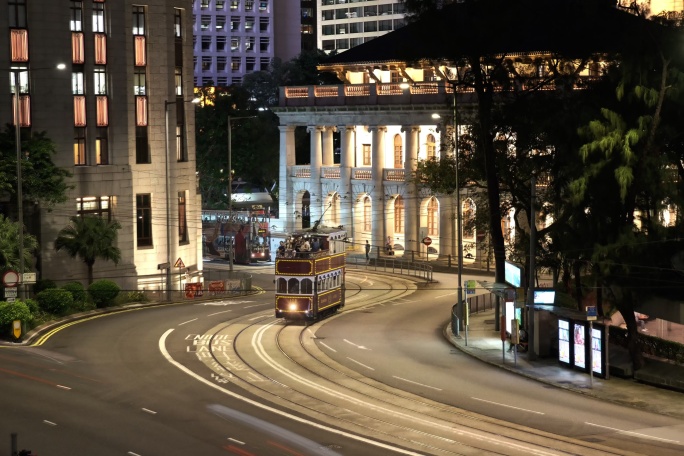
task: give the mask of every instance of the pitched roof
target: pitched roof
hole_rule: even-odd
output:
[[[558,53],[568,57],[581,57],[599,53],[613,53],[624,49],[630,38],[645,31],[655,35],[661,33],[664,27],[611,6],[608,1],[592,0],[480,0],[451,4],[431,15],[426,16],[393,32],[386,34],[327,59],[322,63],[321,68],[350,64],[375,64],[389,62],[413,62],[421,60],[451,60],[471,55],[487,55],[545,53]]]

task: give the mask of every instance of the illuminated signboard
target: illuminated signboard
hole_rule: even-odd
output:
[[[591,340],[592,360],[592,368],[595,373],[602,376],[603,372],[602,333],[601,329],[592,328]]]
[[[559,319],[558,323],[559,331],[559,361],[565,363],[570,363],[570,331],[569,329],[570,325],[569,321]]]
[[[522,281],[522,268],[508,261],[505,261],[505,275],[504,280],[509,284],[514,287],[521,287]]]
[[[584,369],[586,368],[586,361],[585,338],[585,326],[581,324],[574,323],[574,366]]]
[[[534,290],[533,303],[536,304],[554,304],[555,298],[555,290]]]

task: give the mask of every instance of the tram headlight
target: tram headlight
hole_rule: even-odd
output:
[[[296,311],[298,306],[296,302],[290,302],[288,305],[288,310],[292,311]]]

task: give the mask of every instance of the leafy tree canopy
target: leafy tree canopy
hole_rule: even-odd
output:
[[[71,175],[67,170],[57,167],[52,160],[52,156],[56,154],[56,146],[47,136],[45,132],[37,132],[28,137],[22,137],[21,149],[23,153],[22,172],[22,190],[24,199],[28,201],[34,201],[49,208],[58,203],[64,203],[67,199],[66,192],[70,188],[66,181]],[[9,125],[0,134],[0,193],[10,194],[12,199],[16,201],[17,174],[16,169],[16,147],[14,127]]]

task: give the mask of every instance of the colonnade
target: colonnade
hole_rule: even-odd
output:
[[[406,250],[421,251],[420,214],[420,190],[412,179],[419,157],[421,138],[421,127],[417,125],[401,126],[404,181],[385,181],[385,169],[389,167],[387,160],[388,142],[387,138],[388,127],[383,125],[360,126],[356,125],[322,126],[307,126],[310,137],[310,171],[307,178],[301,176],[295,179],[291,170],[295,165],[295,125],[282,125],[280,129],[280,166],[279,197],[280,231],[291,232],[301,227],[295,214],[301,209],[303,191],[308,191],[310,196],[310,216],[311,224],[323,216],[329,204],[336,203],[329,198],[332,193],[340,196],[339,220],[357,245],[365,243],[366,238],[373,246],[384,246],[388,235],[395,233],[388,216],[388,188],[402,196],[404,201],[403,228],[404,246]],[[451,197],[438,197],[440,218],[439,225],[439,236],[444,247],[440,253],[455,255],[455,207]],[[360,226],[353,207],[367,195],[371,198],[373,218],[370,233]],[[363,157],[359,153],[359,140],[356,135],[362,132],[370,134],[370,164],[362,165]],[[340,135],[339,149],[340,157],[339,165],[334,164],[334,146],[333,135],[336,130]],[[354,178],[354,168],[370,168],[370,178]],[[323,169],[339,167],[339,178],[323,177]]]

